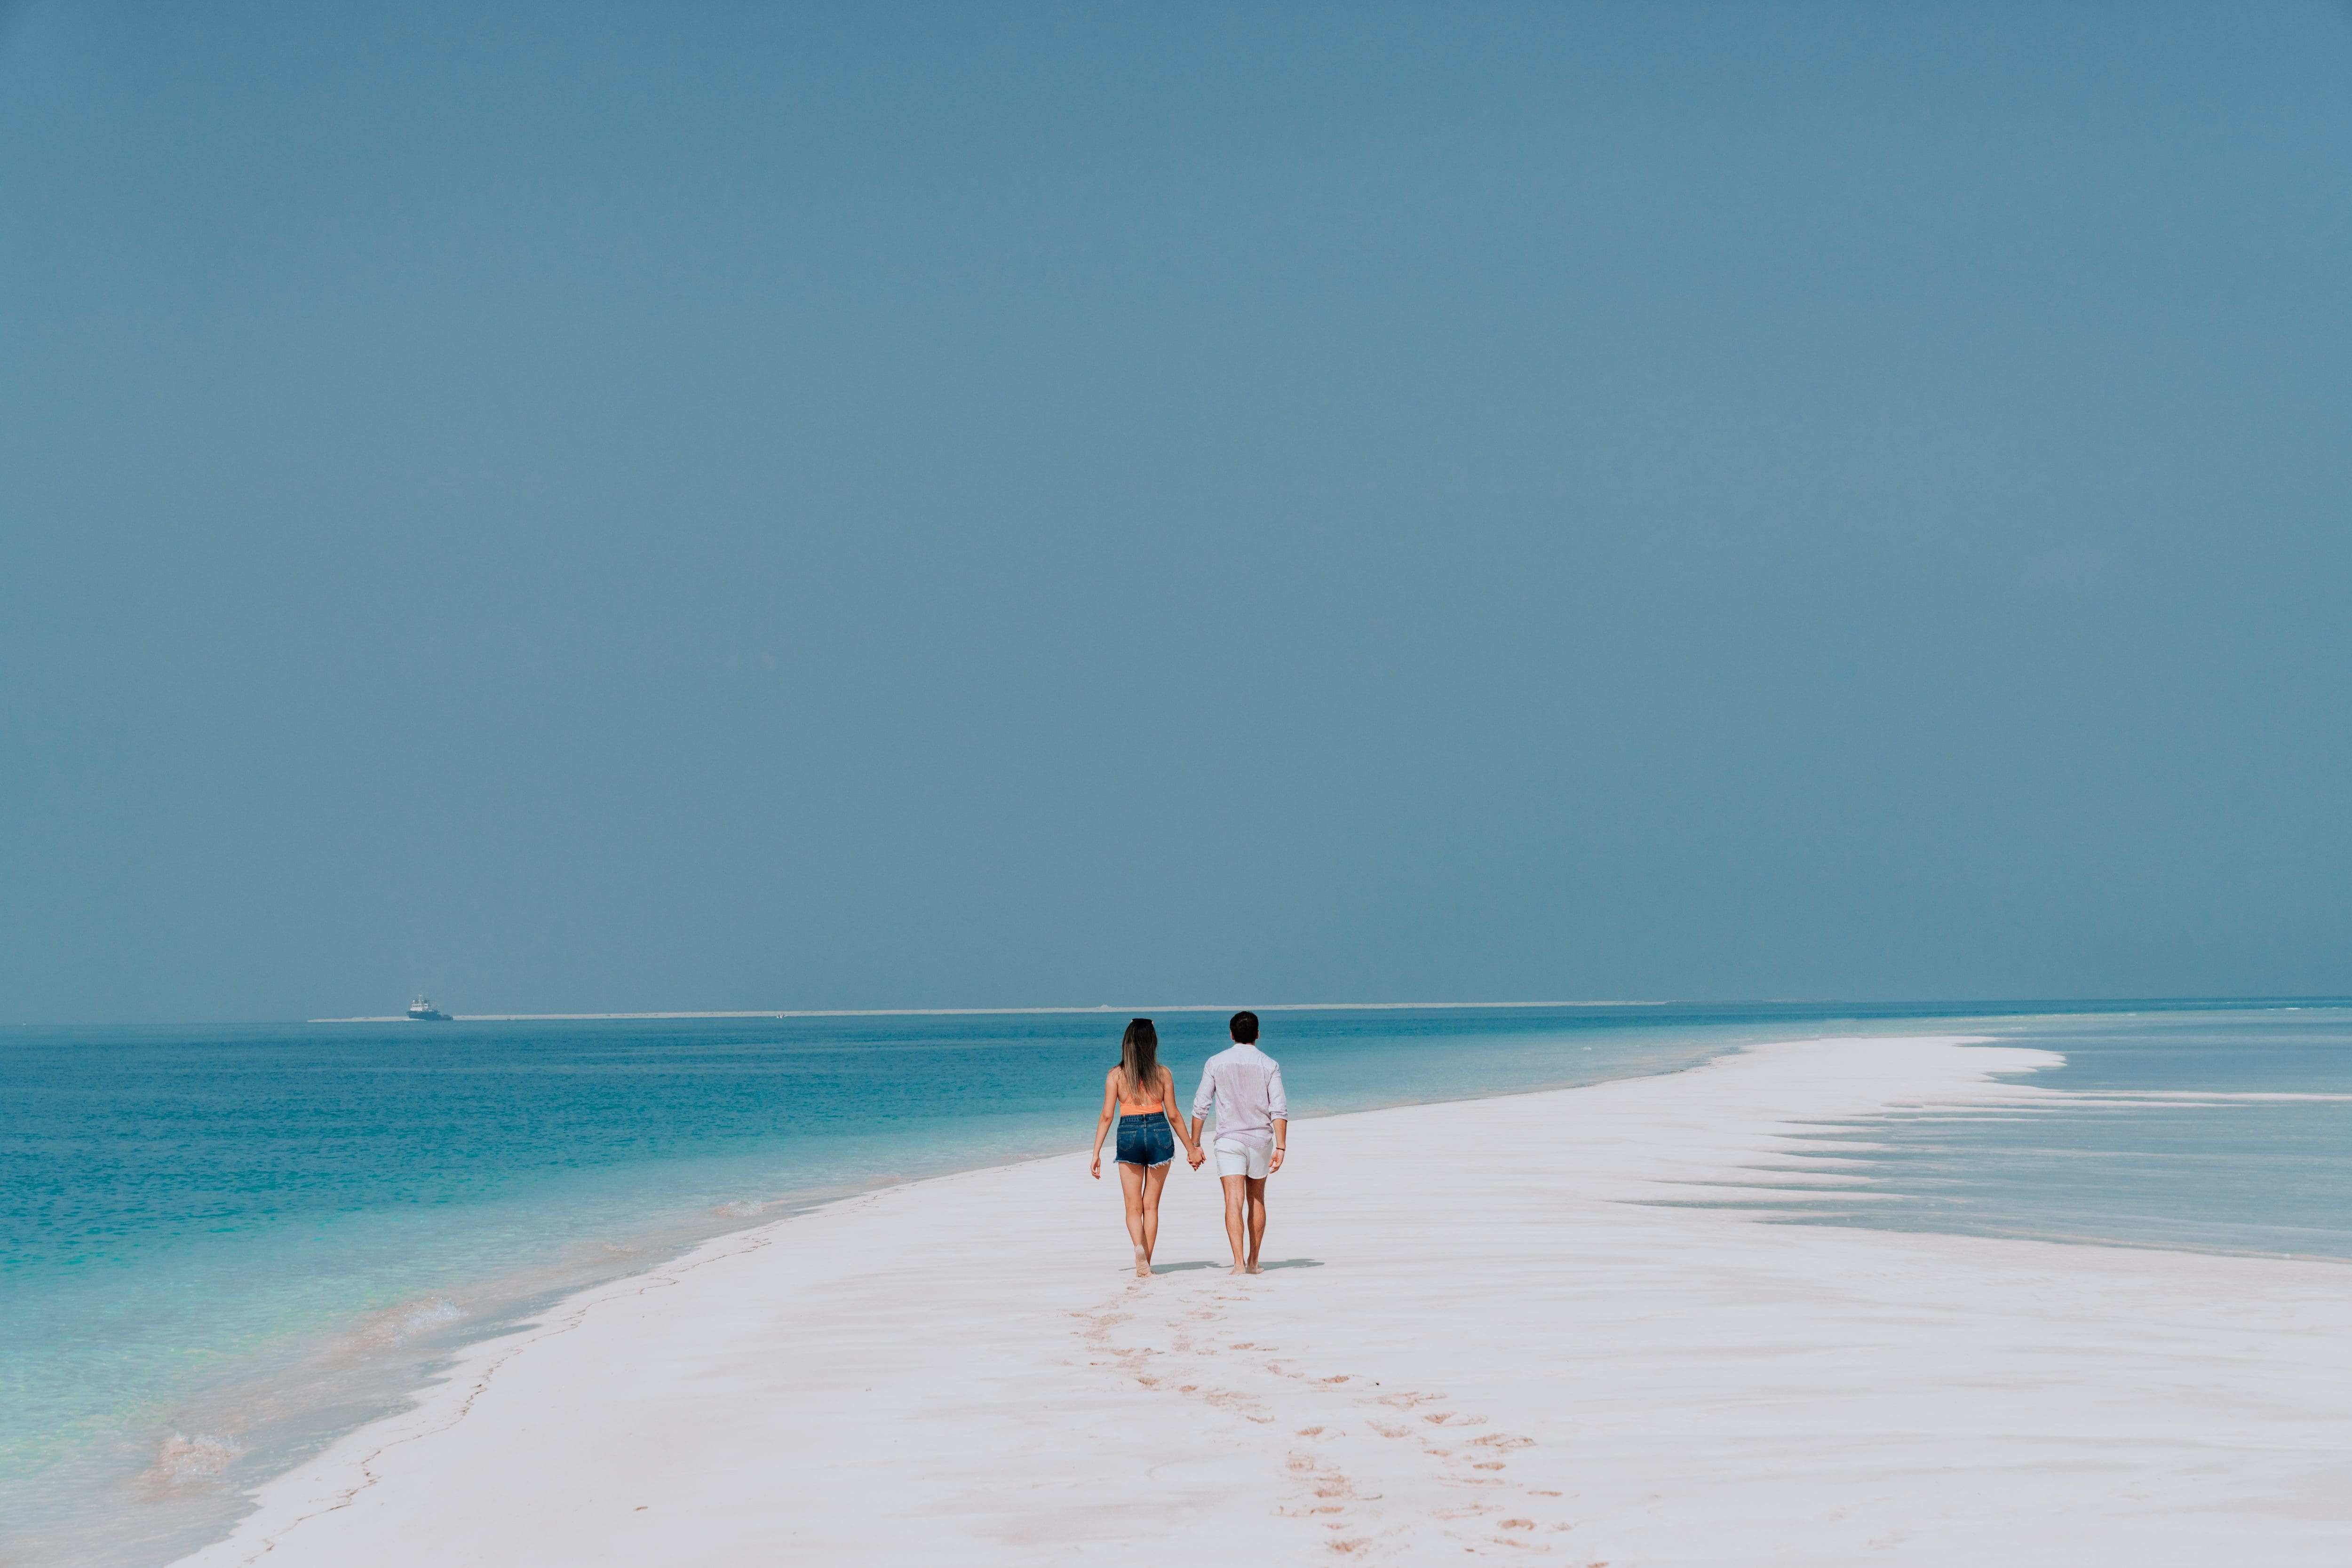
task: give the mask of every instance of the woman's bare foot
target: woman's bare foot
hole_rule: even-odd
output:
[[[1150,1273],[1150,1260],[1144,1249],[1140,1245],[1134,1247],[1134,1264],[1136,1276],[1139,1278],[1148,1277]]]
[[[1229,1271],[1229,1277],[1242,1277],[1248,1271],[1244,1265],[1236,1262]]]

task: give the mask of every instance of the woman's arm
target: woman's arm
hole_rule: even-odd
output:
[[[1161,1070],[1163,1103],[1167,1110],[1167,1117],[1177,1136],[1186,1147],[1189,1167],[1197,1171],[1204,1159],[1204,1155],[1181,1112],[1175,1095],[1175,1085],[1172,1071],[1163,1066]]]
[[[1100,1154],[1106,1134],[1113,1120],[1116,1103],[1115,1079],[1118,1070],[1114,1067],[1106,1076],[1104,1086],[1104,1100],[1094,1140],[1092,1166],[1092,1175],[1096,1180],[1100,1176]]]

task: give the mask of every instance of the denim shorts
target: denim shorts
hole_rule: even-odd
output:
[[[1150,1167],[1171,1163],[1174,1156],[1174,1136],[1164,1112],[1156,1112],[1144,1114],[1121,1115],[1118,1122],[1115,1162]]]

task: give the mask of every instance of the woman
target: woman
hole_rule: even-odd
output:
[[[1132,1019],[1121,1039],[1121,1061],[1106,1074],[1104,1099],[1094,1144],[1092,1175],[1099,1180],[1102,1145],[1116,1110],[1119,1118],[1116,1158],[1124,1193],[1126,1221],[1133,1243],[1135,1275],[1147,1277],[1157,1238],[1159,1201],[1178,1139],[1183,1142],[1192,1168],[1198,1169],[1205,1155],[1192,1140],[1182,1116],[1171,1114],[1176,1104],[1172,1073],[1158,1062],[1156,1029],[1150,1019]]]

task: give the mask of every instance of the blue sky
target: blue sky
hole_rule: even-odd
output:
[[[0,1017],[18,1021],[268,1018],[394,1009],[420,987],[460,1011],[1412,998],[2106,996],[2350,992],[2352,584],[2352,22],[2330,6],[77,7],[30,3],[0,14]]]

